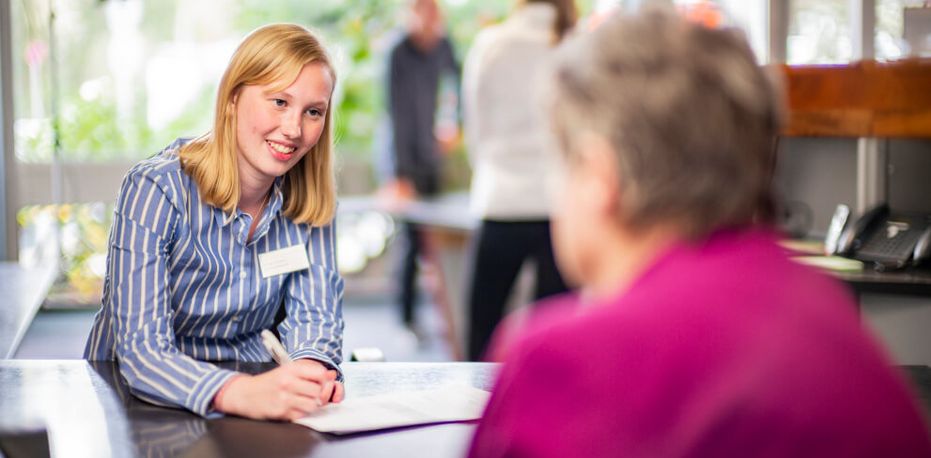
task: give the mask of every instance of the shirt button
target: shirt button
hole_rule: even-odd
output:
[[[241,319],[240,318],[239,316],[233,316],[232,319],[232,321],[237,322]]]
[[[243,272],[240,273],[240,278],[242,279],[246,279],[248,275],[247,273],[243,271]]]

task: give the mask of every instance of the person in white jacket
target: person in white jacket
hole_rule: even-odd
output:
[[[551,168],[553,161],[545,130],[544,112],[536,101],[536,80],[543,71],[556,45],[570,31],[576,20],[576,9],[573,0],[523,0],[503,23],[486,28],[479,32],[465,62],[463,80],[463,99],[465,140],[473,170],[471,189],[471,209],[482,221],[476,240],[469,296],[469,328],[468,356],[472,361],[481,359],[496,325],[500,322],[507,299],[524,262],[531,259],[536,267],[534,300],[567,291],[554,262],[549,229]]]

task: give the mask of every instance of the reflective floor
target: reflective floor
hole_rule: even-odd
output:
[[[448,361],[451,354],[442,334],[443,326],[433,304],[423,303],[418,306],[418,317],[423,332],[420,340],[400,323],[400,312],[389,298],[347,293],[344,303],[344,317],[346,324],[344,339],[344,357],[348,360],[351,350],[363,347],[379,347],[389,361]],[[91,326],[95,310],[69,310],[40,311],[22,341],[14,358],[21,359],[81,359],[85,341]]]

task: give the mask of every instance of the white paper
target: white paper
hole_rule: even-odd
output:
[[[489,392],[465,385],[448,385],[434,390],[397,392],[374,396],[346,399],[338,404],[330,404],[306,417],[293,421],[317,431],[336,434],[344,434],[406,426],[446,422],[475,420],[480,418],[490,396]]]
[[[309,268],[309,261],[305,247],[299,244],[285,248],[264,253],[258,254],[262,277],[265,278]]]

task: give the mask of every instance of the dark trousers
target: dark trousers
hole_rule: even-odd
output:
[[[469,296],[469,331],[468,356],[470,360],[480,360],[486,350],[494,330],[502,318],[505,306],[521,267],[526,260],[533,260],[536,267],[534,300],[568,291],[556,265],[551,244],[549,221],[511,222],[500,222],[484,220],[478,233],[475,249],[474,265]]]
[[[417,299],[417,276],[418,270],[417,263],[418,257],[424,255],[424,236],[421,229],[418,225],[402,221],[400,230],[401,234],[401,240],[404,245],[400,266],[400,284],[398,302],[401,307],[402,319],[404,324],[409,326],[415,324],[415,306]],[[419,197],[428,199],[436,196],[439,190],[439,180],[440,176],[438,168],[434,166],[419,166],[416,173],[410,173],[408,178],[413,185]]]
[[[404,244],[400,268],[400,285],[398,302],[401,306],[403,324],[408,325],[414,324],[415,318],[414,308],[417,298],[417,260],[422,251],[422,235],[418,226],[410,223],[402,223],[401,232]]]

